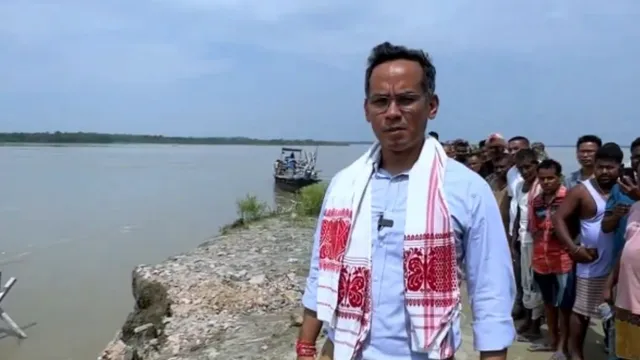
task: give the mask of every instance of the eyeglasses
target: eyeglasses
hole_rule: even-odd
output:
[[[420,101],[420,100],[426,96],[425,94],[409,93],[404,93],[393,96],[383,95],[374,95],[366,99],[369,106],[374,112],[378,113],[382,113],[386,112],[390,108],[391,104],[395,102],[396,106],[403,111],[409,111],[413,109]]]

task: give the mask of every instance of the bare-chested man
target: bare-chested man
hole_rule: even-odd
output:
[[[553,217],[553,223],[556,230],[558,239],[568,250],[573,259],[578,263],[576,269],[576,297],[571,317],[570,342],[569,346],[572,360],[584,360],[583,350],[585,336],[589,325],[591,317],[599,317],[598,306],[604,301],[603,292],[614,261],[612,234],[606,234],[601,231],[601,223],[605,213],[606,203],[612,188],[617,182],[623,158],[623,152],[616,143],[608,143],[599,148],[595,154],[594,178],[586,180],[575,186],[568,194]],[[580,245],[576,245],[573,240],[576,236],[568,229],[575,228],[575,219],[579,219],[580,227]]]

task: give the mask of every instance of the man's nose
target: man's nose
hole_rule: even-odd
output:
[[[385,116],[389,119],[396,119],[401,116],[401,112],[399,108],[394,98],[394,100],[392,100],[385,114]]]

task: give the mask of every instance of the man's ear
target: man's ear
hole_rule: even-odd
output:
[[[429,99],[429,108],[430,110],[428,115],[428,119],[431,120],[435,119],[437,115],[439,107],[439,98],[437,94],[433,94]]]
[[[365,118],[368,123],[370,123],[369,117],[369,113],[367,105],[367,99],[365,98],[363,102],[363,107],[365,115]]]

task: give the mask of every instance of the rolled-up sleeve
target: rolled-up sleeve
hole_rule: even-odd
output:
[[[302,303],[305,308],[313,311],[317,311],[317,291],[319,267],[319,241],[322,221],[327,199],[325,196],[317,223],[315,232],[313,238],[313,244],[311,254],[309,273],[307,278],[305,290],[302,299]],[[326,191],[327,195],[332,186],[330,183]]]
[[[478,351],[498,351],[509,347],[515,339],[515,328],[511,314],[516,294],[516,289],[510,250],[506,241],[504,229],[499,209],[488,184],[476,184],[471,190],[470,225],[464,237],[466,274],[469,299],[471,306],[473,318],[474,347]]]
[[[612,212],[618,202],[618,193],[615,188],[615,187],[619,185],[615,184],[606,203],[605,210],[607,212]]]

